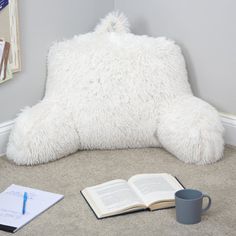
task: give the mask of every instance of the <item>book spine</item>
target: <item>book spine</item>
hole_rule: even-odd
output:
[[[6,42],[5,43],[5,49],[6,47],[5,54],[5,58],[4,63],[5,61],[4,66],[5,64],[4,71],[4,76],[3,80],[5,80],[7,76],[6,77],[7,71],[8,61],[9,57],[10,47],[10,43]]]
[[[0,40],[1,42],[5,42],[4,43],[3,49],[2,56],[0,64],[0,80],[5,80],[7,76],[6,73],[7,75],[7,69],[9,56],[10,50],[10,44],[11,43]]]
[[[1,54],[0,55],[0,76],[1,74],[2,69],[4,60],[4,56],[5,42],[4,41],[0,39]]]

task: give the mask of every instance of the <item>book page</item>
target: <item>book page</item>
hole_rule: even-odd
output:
[[[5,71],[3,69],[4,55],[5,42],[0,40],[0,80],[3,76],[2,75],[2,71]]]
[[[160,174],[144,174],[136,175],[130,178],[128,182],[139,196],[144,201],[147,206],[155,202],[169,200],[174,200],[174,195],[177,190],[183,189],[183,188],[174,177],[168,174],[164,173]]]
[[[16,185],[13,184],[0,194],[0,224],[8,226],[15,227],[18,229],[27,223],[41,213],[57,202],[63,198],[63,195],[57,194],[30,188]],[[28,198],[26,203],[25,214],[22,214],[23,198],[24,192],[27,192]]]
[[[92,201],[88,202],[92,205],[93,208],[99,208],[100,213],[105,214],[114,212],[114,213],[123,209],[126,209],[130,207],[140,205],[144,205],[142,201],[137,195],[135,192],[129,185],[126,180],[113,180],[93,187],[89,187],[82,191],[82,193],[87,192]]]
[[[0,64],[3,58],[3,54],[5,45],[5,42],[4,41],[0,41]]]

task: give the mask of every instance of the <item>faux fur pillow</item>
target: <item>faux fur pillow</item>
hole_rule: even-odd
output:
[[[76,36],[72,39],[54,44],[51,48],[48,57],[48,76],[45,97],[40,103],[31,108],[25,109],[16,120],[15,125],[10,136],[7,152],[7,157],[16,163],[29,165],[43,163],[57,159],[83,149],[108,149],[154,147],[163,147],[184,162],[200,164],[212,163],[222,158],[223,144],[223,129],[216,110],[209,104],[193,96],[188,81],[184,58],[179,47],[171,40],[164,38],[156,38],[145,36],[139,36],[129,33],[128,21],[122,14],[110,13],[96,28],[94,32]]]

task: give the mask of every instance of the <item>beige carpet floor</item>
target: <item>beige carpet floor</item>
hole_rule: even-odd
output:
[[[4,190],[8,186],[13,183],[58,193],[64,194],[66,198],[35,219],[15,234],[33,236],[42,235],[46,236],[61,235],[137,235],[179,235],[183,236],[204,235],[236,235],[236,150],[229,148],[225,149],[224,159],[214,164],[205,166],[200,166],[185,164],[174,157],[162,149],[153,149],[116,150],[118,151],[82,151],[61,160],[47,164],[31,167],[17,166],[9,162],[3,158],[0,158],[0,191]],[[127,179],[133,175],[139,173],[159,173],[161,172],[167,172],[178,177],[186,187],[199,189],[209,194],[213,200],[211,209],[202,218],[202,222],[195,225],[183,225],[176,222],[175,217],[175,209],[162,210],[153,212],[148,211],[99,220],[98,221],[80,194],[80,190],[86,187],[101,183],[112,179],[121,178]],[[0,231],[0,235],[8,235],[10,234]]]

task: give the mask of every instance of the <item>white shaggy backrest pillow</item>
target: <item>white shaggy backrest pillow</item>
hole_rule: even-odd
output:
[[[111,12],[96,28],[95,32],[77,36],[69,40],[56,43],[51,47],[48,57],[48,76],[45,97],[40,103],[23,111],[17,119],[9,141],[7,156],[19,164],[35,164],[57,159],[82,149],[110,149],[121,148],[164,147],[183,161],[200,164],[211,163],[221,158],[223,149],[222,127],[217,112],[212,106],[193,96],[188,82],[184,59],[180,48],[173,41],[162,37],[156,38],[145,36],[139,36],[129,33],[128,22],[124,15]]]

